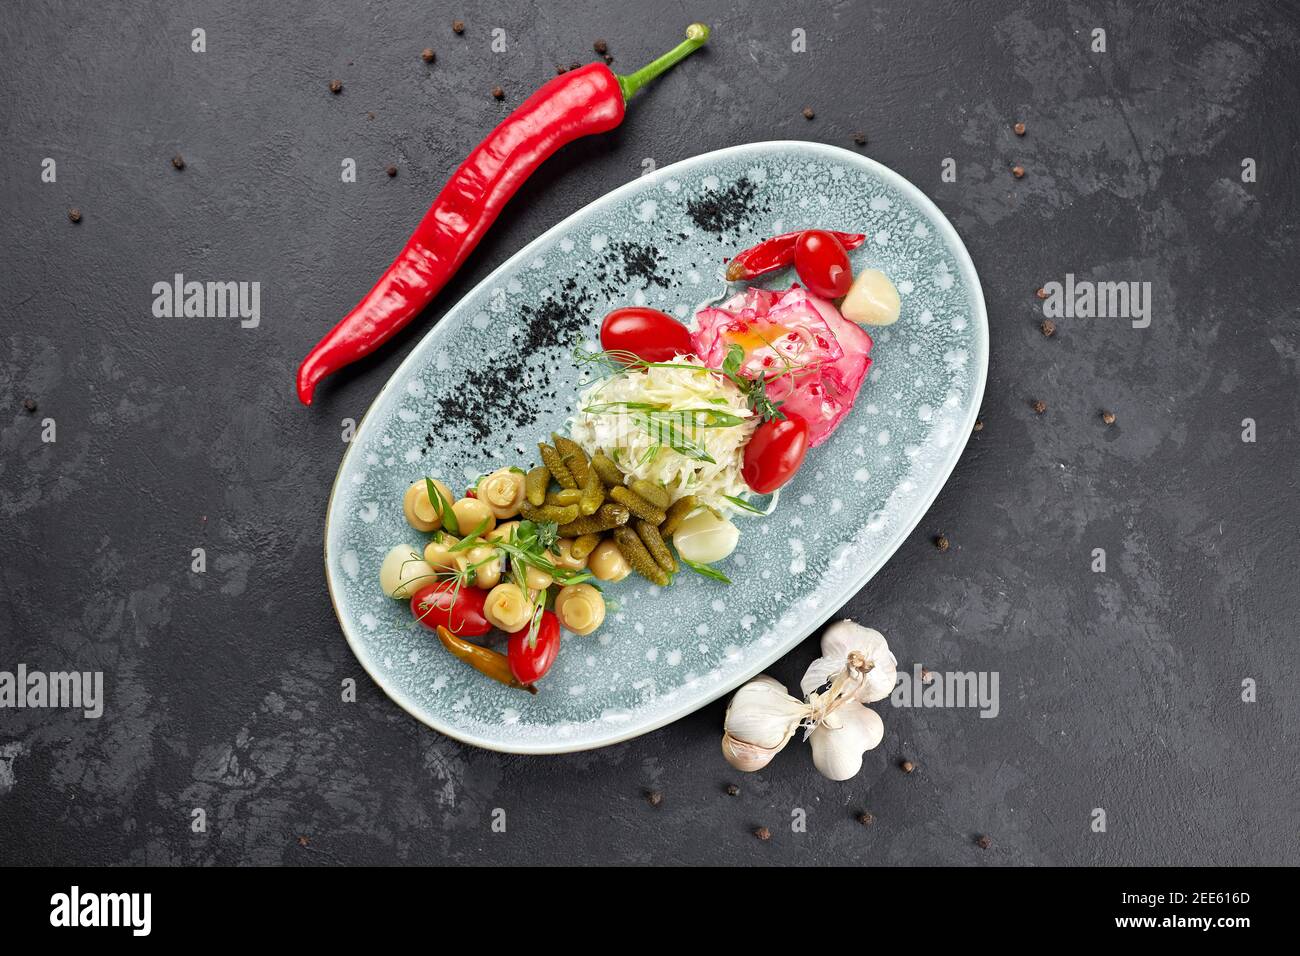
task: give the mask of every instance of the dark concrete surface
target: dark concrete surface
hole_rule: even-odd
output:
[[[1297,470],[1297,154],[1300,17],[1292,4],[975,2],[764,4],[342,2],[92,3],[15,4],[0,22],[0,232],[0,669],[103,670],[108,704],[98,721],[67,710],[0,710],[0,862],[233,864],[386,862],[1017,864],[1300,863]],[[759,774],[741,778],[718,755],[723,701],[660,731],[606,750],[556,758],[507,757],[468,748],[419,726],[366,679],[335,624],[323,580],[321,540],[325,499],[342,452],[341,420],[358,416],[422,330],[516,248],[642,169],[738,142],[797,137],[850,147],[855,130],[870,137],[865,152],[916,182],[954,221],[982,274],[993,348],[981,430],[915,535],[845,611],[886,633],[903,667],[998,672],[1001,713],[882,708],[888,735],[852,783],[821,780],[801,744]],[[570,146],[529,183],[425,319],[391,348],[325,387],[310,411],[295,403],[292,374],[301,355],[371,285],[458,159],[531,88],[606,37],[618,69],[631,69],[668,46],[693,18],[713,24],[714,41],[636,102],[621,130]],[[1045,338],[1035,288],[1063,276],[1152,283],[1150,328],[1119,319],[1065,319]],[[189,278],[261,282],[261,323],[153,317],[151,285],[180,271]],[[816,652],[810,640],[772,670],[793,684]],[[344,157],[357,160],[358,183],[339,182]],[[195,547],[207,549],[207,573],[190,572]],[[1092,29],[1106,29],[1107,52],[1090,51]],[[806,30],[807,53],[790,52],[793,29]],[[358,680],[358,701],[339,701],[345,679]],[[206,53],[190,52],[193,28],[206,30]],[[41,182],[43,158],[57,161],[57,182]],[[1242,182],[1242,159],[1256,160],[1257,182]],[[41,442],[43,419],[55,419],[57,442]],[[507,832],[491,831],[493,809],[506,810]],[[1095,548],[1107,551],[1106,573],[1091,571]]]

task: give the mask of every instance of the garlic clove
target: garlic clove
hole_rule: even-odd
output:
[[[856,277],[839,308],[843,316],[861,325],[882,326],[896,322],[901,312],[901,301],[897,289],[886,274],[877,269],[863,269]]]
[[[727,763],[737,770],[744,772],[753,772],[764,768],[778,752],[785,747],[784,743],[775,748],[764,748],[736,738],[725,732],[722,739],[722,750]]]
[[[801,689],[806,696],[841,674],[849,664],[850,655],[859,655],[853,659],[867,662],[871,665],[854,696],[859,702],[868,703],[883,699],[891,693],[897,681],[897,662],[884,637],[879,631],[858,624],[850,620],[841,620],[830,626],[823,635],[821,641],[822,657],[812,663],[801,682]]]
[[[832,712],[813,730],[809,739],[812,750],[814,764],[818,771],[831,780],[841,781],[850,779],[858,774],[862,766],[863,754],[877,746],[883,738],[884,730],[883,720],[874,710],[850,702]]]
[[[739,688],[728,706],[724,720],[724,731],[733,739],[774,753],[784,747],[811,710],[809,705],[789,695],[783,684],[764,674]]]

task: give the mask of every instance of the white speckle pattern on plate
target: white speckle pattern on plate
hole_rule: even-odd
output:
[[[665,725],[736,687],[811,634],[870,579],[918,522],[948,477],[971,431],[982,398],[988,359],[987,318],[977,275],[962,242],[936,207],[910,183],[871,160],[839,148],[799,142],[769,142],[733,147],[664,167],[614,191],[559,224],[515,255],[449,311],[408,356],[376,398],[345,454],[330,499],[325,538],[326,578],[344,634],[365,669],[398,704],[429,726],[476,746],[518,753],[566,752],[608,745]],[[494,683],[443,651],[431,632],[413,623],[407,604],[384,596],[378,585],[379,562],[393,545],[427,540],[405,522],[400,501],[407,485],[428,473],[461,490],[472,477],[511,463],[530,468],[537,458],[535,443],[563,426],[584,375],[573,362],[572,343],[539,350],[535,361],[551,370],[547,388],[518,382],[520,404],[549,410],[534,421],[505,429],[500,444],[471,437],[426,442],[438,399],[452,395],[475,374],[466,357],[487,364],[516,354],[538,303],[562,290],[587,316],[574,341],[594,345],[602,315],[618,306],[641,302],[686,319],[700,303],[723,293],[722,258],[769,235],[811,226],[869,233],[867,242],[851,254],[854,268],[877,267],[892,277],[903,299],[900,322],[874,332],[873,367],[851,413],[829,441],[812,451],[771,517],[740,517],[741,545],[722,568],[734,581],[729,587],[684,571],[664,590],[633,576],[604,590],[615,605],[601,629],[587,638],[565,634],[560,657],[534,697]],[[698,199],[731,190],[747,197],[712,218],[700,214]],[[610,268],[611,249],[633,250],[650,269]],[[764,283],[777,289],[794,279],[786,272]]]

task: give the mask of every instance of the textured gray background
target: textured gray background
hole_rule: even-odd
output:
[[[104,669],[110,698],[101,721],[57,711],[0,711],[0,862],[433,862],[1298,863],[1297,696],[1297,492],[1296,159],[1300,19],[1291,5],[1072,3],[836,3],[787,8],[744,2],[507,4],[238,2],[21,3],[0,24],[3,264],[0,282],[0,668]],[[722,701],[666,729],[606,750],[558,758],[515,758],[469,749],[417,725],[368,681],[342,639],[324,588],[320,543],[326,497],[341,453],[340,420],[359,415],[418,334],[505,257],[561,218],[642,170],[736,142],[790,137],[848,146],[859,128],[871,138],[865,152],[918,183],[956,223],[982,275],[993,337],[984,423],[923,525],[845,611],[887,633],[902,665],[1001,672],[1001,714],[882,707],[888,735],[855,782],[822,781],[802,745],[743,780],[718,755]],[[298,358],[371,285],[454,165],[523,94],[604,36],[625,71],[671,44],[689,19],[709,20],[715,40],[634,104],[622,129],[569,147],[532,180],[423,321],[391,348],[325,387],[310,411],[292,397]],[[1154,322],[1144,331],[1119,320],[1062,320],[1055,338],[1041,336],[1034,288],[1065,275],[1153,283]],[[172,276],[261,281],[263,324],[152,318],[150,286]],[[772,670],[793,683],[816,652],[810,640]],[[359,183],[339,183],[341,158],[357,159]],[[1109,53],[1089,53],[1089,31],[1107,29]],[[1089,833],[1091,808],[1107,809],[1109,832]],[[207,548],[208,573],[190,574],[190,550]],[[1239,702],[1244,677],[1259,681],[1259,703]],[[809,52],[789,52],[791,28],[807,30]],[[358,679],[359,701],[340,703],[340,681]],[[58,443],[40,443],[43,417],[58,420]],[[208,53],[189,52],[192,28],[206,28]],[[193,807],[207,809],[208,833],[190,833]],[[509,51],[492,54],[489,30],[506,29]],[[789,832],[794,807],[808,811],[808,833]],[[1089,572],[1094,547],[1109,553],[1107,574]],[[45,156],[58,160],[57,184],[39,181]],[[1240,182],[1245,156],[1258,160],[1259,182]],[[508,811],[507,834],[488,829],[494,807]],[[940,182],[942,158],[957,159],[958,181]],[[1258,443],[1240,441],[1244,417],[1258,421]],[[954,542],[944,555],[929,542],[941,530]]]

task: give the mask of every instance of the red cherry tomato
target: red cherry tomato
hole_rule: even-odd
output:
[[[630,352],[645,362],[667,362],[679,354],[693,354],[694,350],[689,332],[684,325],[665,313],[646,307],[627,307],[614,310],[605,317],[601,330],[601,343],[604,350],[614,352]]]
[[[485,615],[485,592],[478,588],[469,586],[457,586],[455,581],[445,580],[427,585],[415,592],[410,603],[412,614],[422,624],[432,630],[441,625],[457,636],[482,636],[492,628]]]
[[[551,610],[545,610],[542,615],[537,631],[535,644],[530,647],[528,638],[530,628],[526,627],[510,635],[508,643],[507,655],[511,672],[519,682],[526,685],[534,683],[548,672],[559,653],[561,629],[558,617]]]
[[[785,419],[764,422],[756,429],[746,445],[742,469],[742,477],[753,491],[760,494],[769,494],[785,484],[800,468],[808,449],[808,426],[803,417],[787,412]]]
[[[847,252],[838,238],[831,233],[823,230],[806,230],[799,235],[795,247],[795,266],[799,277],[810,292],[824,298],[837,298],[847,294],[852,283],[852,274]]]

